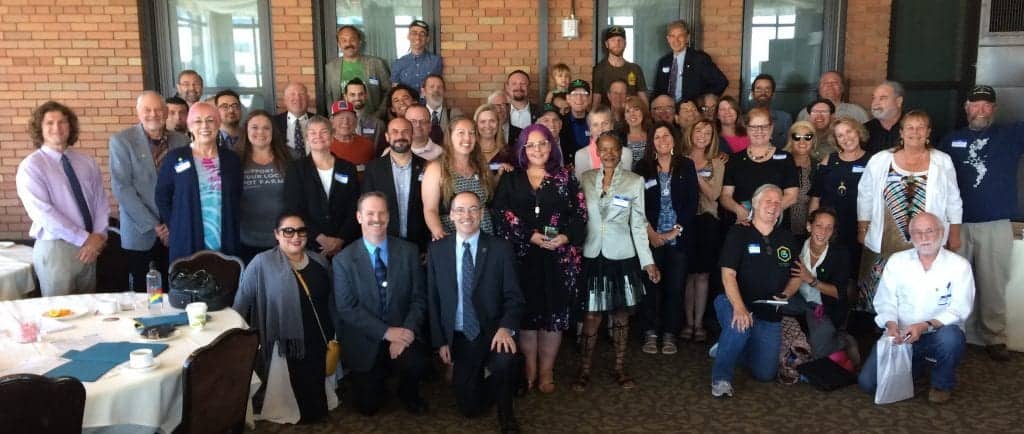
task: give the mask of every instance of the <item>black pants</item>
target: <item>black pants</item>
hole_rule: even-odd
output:
[[[461,332],[455,332],[450,350],[453,364],[453,386],[459,411],[466,417],[475,417],[486,411],[492,402],[497,402],[499,417],[513,417],[513,400],[517,363],[515,354],[491,351],[490,347],[494,334],[482,334],[472,341],[468,340]],[[484,378],[484,367],[492,373],[488,378]]]
[[[647,294],[640,306],[638,318],[638,328],[645,333],[650,332],[657,334],[670,333],[678,336],[682,326],[682,308],[683,294],[687,272],[687,262],[685,253],[674,246],[664,245],[652,250],[655,263],[661,273],[661,281],[656,285],[648,279],[646,273],[643,273]]]
[[[151,261],[155,262],[157,269],[161,272],[164,292],[167,293],[168,281],[168,249],[158,239],[149,250],[143,251],[124,249],[125,255],[127,256],[129,273],[124,287],[136,291],[146,292],[146,275],[149,270],[149,265]]]
[[[401,401],[406,402],[420,399],[419,386],[428,368],[428,354],[426,346],[422,342],[416,341],[408,347],[395,359],[391,359],[389,350],[390,342],[382,341],[378,348],[376,360],[370,370],[362,372],[351,371],[354,400],[354,405],[357,411],[365,415],[371,415],[377,412],[383,405],[385,401],[385,382],[389,373],[397,371],[398,379],[398,396]]]

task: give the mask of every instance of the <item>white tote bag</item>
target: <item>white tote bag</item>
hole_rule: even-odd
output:
[[[914,391],[912,369],[912,344],[903,344],[897,345],[893,343],[894,337],[883,335],[876,344],[877,366],[877,386],[875,396],[875,404],[887,404],[908,399],[914,397]]]

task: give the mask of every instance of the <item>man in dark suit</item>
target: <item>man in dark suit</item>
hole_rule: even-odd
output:
[[[499,118],[499,124],[501,131],[505,134],[506,144],[516,143],[515,142],[521,132],[521,128],[510,123],[510,108],[509,97],[505,90],[499,90],[491,93],[487,100],[488,104],[492,104],[498,107]]]
[[[355,409],[366,416],[376,413],[384,403],[385,382],[388,371],[397,371],[399,376],[398,395],[410,413],[417,414],[427,411],[426,402],[419,396],[419,383],[427,367],[428,347],[421,333],[426,311],[424,278],[417,247],[396,237],[388,236],[389,210],[384,193],[373,191],[362,194],[358,202],[357,217],[363,232],[362,242],[352,243],[333,258],[333,280],[338,334],[343,350],[343,365],[351,369]]]
[[[412,154],[411,149],[412,125],[407,119],[398,117],[390,121],[385,136],[389,144],[390,153],[367,163],[361,185],[363,192],[378,191],[384,193],[389,214],[394,216],[387,225],[387,233],[391,236],[401,238],[417,245],[421,251],[425,251],[428,238],[420,192],[423,172],[426,160]]]
[[[512,248],[508,241],[480,232],[482,206],[479,197],[468,191],[457,194],[452,200],[450,215],[457,232],[431,244],[427,262],[427,282],[432,341],[443,362],[453,365],[453,385],[459,410],[467,417],[477,416],[486,410],[493,401],[497,402],[500,427],[503,433],[519,433],[519,426],[513,413],[513,389],[517,371],[515,334],[518,328],[524,300],[518,285]],[[485,367],[491,372],[490,378],[484,379]]]
[[[706,52],[695,49],[688,49],[689,35],[689,27],[682,19],[670,23],[667,27],[666,39],[671,48],[672,52],[659,59],[656,69],[654,96],[665,94],[672,96],[677,102],[686,99],[692,99],[706,93],[722,94],[728,84],[728,80]]]
[[[530,102],[528,95],[528,90],[530,83],[530,77],[524,70],[516,70],[508,74],[504,89],[510,100],[507,108],[510,125],[519,129],[520,131],[533,123],[540,114],[540,108],[536,103]],[[515,135],[508,143],[512,143],[519,135]]]
[[[275,134],[284,139],[283,142],[287,144],[288,150],[293,158],[300,158],[310,154],[304,140],[304,133],[307,122],[315,113],[309,112],[309,96],[306,86],[297,82],[290,82],[286,87],[284,93],[284,100],[287,111],[273,116],[272,120]]]

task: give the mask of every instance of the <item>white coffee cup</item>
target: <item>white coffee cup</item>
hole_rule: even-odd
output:
[[[205,302],[194,302],[186,305],[186,311],[190,327],[194,330],[202,330],[206,324],[208,307]]]
[[[119,306],[117,301],[105,300],[97,303],[97,309],[101,315],[111,315],[116,314],[119,310]]]
[[[146,348],[141,349],[133,350],[130,354],[129,363],[129,367],[137,369],[148,368],[154,364],[153,350]]]

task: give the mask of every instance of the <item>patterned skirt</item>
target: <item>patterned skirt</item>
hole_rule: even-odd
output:
[[[634,257],[620,260],[611,260],[599,255],[597,258],[584,258],[584,283],[581,303],[583,312],[608,312],[632,308],[639,304],[645,294],[638,257]]]

